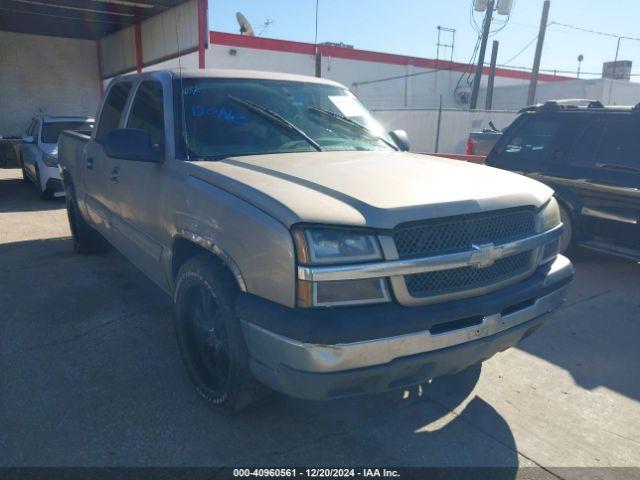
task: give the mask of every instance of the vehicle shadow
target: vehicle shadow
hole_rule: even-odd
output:
[[[614,390],[630,398],[640,400],[640,383],[635,366],[640,365],[640,350],[637,343],[640,338],[640,294],[637,281],[640,277],[640,266],[635,262],[585,250],[578,250],[570,255],[577,273],[566,302],[554,316],[550,324],[518,346],[522,350],[551,362],[569,372],[577,384],[587,389],[591,389],[601,386]]]
[[[197,395],[180,360],[173,329],[171,300],[116,252],[91,256],[74,255],[69,238],[19,242],[0,246],[0,316],[3,320],[0,346],[0,400],[7,418],[0,439],[0,465],[133,466],[369,465],[382,466],[485,466],[516,467],[519,461],[512,430],[497,411],[473,392],[481,371],[479,367],[414,388],[384,394],[325,402],[304,401],[276,394],[239,415],[222,416]]]
[[[323,402],[298,400],[276,395],[261,405],[256,405],[240,419],[245,427],[251,426],[250,435],[272,437],[273,426],[277,425],[278,435],[289,441],[270,444],[268,451],[259,452],[254,455],[236,454],[230,461],[257,465],[266,463],[280,465],[294,464],[309,465],[358,465],[452,467],[517,467],[519,463],[514,437],[508,424],[492,406],[473,393],[481,371],[479,364],[457,375],[437,379],[430,383],[407,389],[375,395]],[[509,471],[501,470],[501,478],[515,478],[508,475]]]
[[[9,178],[0,178],[0,213],[11,212],[43,211],[65,208],[65,204],[64,197],[47,200],[41,199],[35,187],[32,183],[23,181],[20,173],[18,173],[19,178],[12,176]]]

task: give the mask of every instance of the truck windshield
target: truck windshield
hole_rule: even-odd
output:
[[[383,129],[353,94],[344,88],[331,85],[285,81],[253,79],[220,79],[190,79],[176,80],[176,119],[176,137],[178,148],[188,146],[189,157],[218,159],[233,156],[293,152],[356,150],[391,150],[395,148]]]
[[[90,132],[93,126],[93,122],[73,121],[62,121],[58,122],[45,122],[42,127],[41,138],[41,143],[48,143],[52,144],[57,143],[59,135],[66,130],[77,130],[88,131]]]

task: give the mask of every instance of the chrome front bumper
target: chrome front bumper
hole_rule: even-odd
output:
[[[322,344],[299,341],[279,334],[244,320],[242,324],[251,358],[251,366],[255,375],[273,388],[295,396],[306,398],[328,398],[383,390],[400,386],[393,382],[400,373],[392,365],[402,363],[404,359],[411,358],[411,363],[421,356],[425,358],[416,368],[422,372],[404,376],[412,383],[417,383],[442,375],[458,371],[514,345],[542,323],[544,315],[558,308],[566,297],[568,280],[573,276],[573,267],[567,258],[559,256],[548,269],[538,291],[547,291],[544,295],[506,307],[500,311],[479,317],[473,325],[449,329],[442,333],[433,334],[428,330],[384,338],[346,343]],[[385,379],[381,384],[343,395],[340,385],[357,385],[361,371],[364,377],[371,378],[371,369],[379,377]],[[476,354],[471,355],[460,352],[467,347],[479,350]],[[499,290],[492,295],[501,295]],[[556,290],[553,285],[560,285]]]

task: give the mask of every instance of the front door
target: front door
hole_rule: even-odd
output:
[[[83,172],[84,195],[86,200],[87,212],[91,220],[103,234],[111,238],[111,216],[116,207],[111,177],[112,159],[105,154],[102,144],[106,136],[110,131],[119,127],[124,120],[123,118],[126,104],[132,86],[131,82],[121,82],[114,85],[109,89],[95,128],[94,136],[85,148],[84,163],[81,167]]]
[[[112,159],[112,176],[114,193],[117,200],[117,213],[113,218],[114,234],[118,237],[116,244],[131,261],[155,281],[161,283],[164,277],[161,266],[161,258],[164,234],[163,207],[164,197],[163,193],[170,176],[168,171],[171,167],[170,162],[155,163],[122,159]],[[142,80],[136,90],[129,112],[125,127],[145,130],[149,132],[152,144],[163,151],[165,136],[165,124],[163,100],[163,86],[156,80]]]

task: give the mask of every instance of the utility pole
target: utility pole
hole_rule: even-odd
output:
[[[494,0],[489,0],[487,7],[483,26],[483,30],[480,48],[471,97],[470,104],[470,110],[476,109],[477,102],[481,78],[484,65],[484,59],[491,23],[495,3]]]
[[[485,106],[486,110],[492,110],[492,102],[494,83],[495,74],[499,42],[494,39],[492,47],[492,52],[489,71],[487,87]]]
[[[536,89],[541,57],[545,34],[548,21],[548,17],[550,5],[550,0],[545,0],[544,2],[538,37],[535,54],[534,61],[528,93],[526,105],[532,105],[535,101]]]
[[[315,66],[315,76],[319,78],[322,76],[322,60],[320,52],[318,46],[318,22],[319,4],[319,0],[316,0],[315,11],[315,32],[314,36]]]

